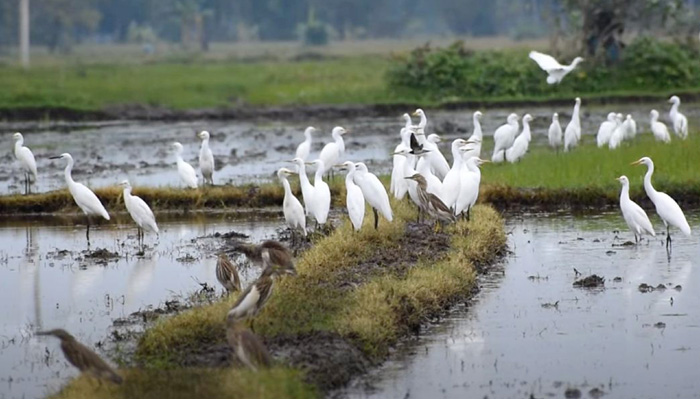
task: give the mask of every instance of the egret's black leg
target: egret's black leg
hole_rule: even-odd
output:
[[[89,236],[90,224],[90,217],[88,214],[87,219],[86,236],[88,248],[90,247],[90,240]]]
[[[378,228],[378,215],[377,210],[373,208],[374,220],[374,227],[376,231]]]

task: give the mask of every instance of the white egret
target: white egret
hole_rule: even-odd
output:
[[[688,135],[688,121],[686,117],[679,110],[680,105],[681,101],[679,97],[674,95],[669,99],[669,103],[672,103],[672,106],[670,110],[669,115],[675,134],[683,139],[686,139]]]
[[[464,164],[465,173],[461,176],[460,191],[454,210],[455,216],[458,216],[466,211],[467,219],[470,219],[470,211],[477,201],[479,193],[479,187],[481,179],[481,173],[479,166],[489,161],[483,160],[477,157],[470,157]],[[469,145],[461,148],[462,151],[469,151]]]
[[[657,141],[661,141],[665,143],[669,143],[671,141],[671,137],[667,127],[664,123],[658,121],[659,117],[658,111],[653,108],[650,112],[650,122],[651,130],[654,136]]]
[[[570,65],[563,65],[556,61],[552,56],[535,51],[531,51],[528,56],[537,63],[540,68],[548,73],[547,83],[550,84],[560,83],[562,79],[576,67],[581,62],[585,60],[581,57],[576,57]]]
[[[616,179],[622,184],[620,196],[620,207],[623,217],[631,231],[633,232],[635,238],[635,242],[638,242],[638,236],[640,240],[643,234],[647,234],[655,237],[655,232],[651,223],[645,211],[640,206],[630,199],[629,194],[629,181],[627,177],[623,175]]]
[[[290,228],[292,235],[292,240],[293,242],[296,235],[295,230],[300,229],[305,237],[306,235],[306,217],[304,209],[300,202],[293,194],[287,177],[295,172],[286,168],[280,168],[277,173],[278,178],[283,185],[285,192],[283,202],[283,212],[287,226]],[[294,158],[298,160],[302,158]]]
[[[572,118],[565,130],[564,137],[564,150],[567,151],[577,146],[581,136],[581,128],[579,112],[580,112],[581,99],[577,97],[575,100],[575,105],[572,114]]]
[[[287,162],[294,163],[297,167],[297,172],[299,176],[300,184],[305,211],[305,215],[313,215],[312,211],[313,205],[313,201],[315,192],[315,188],[310,182],[306,173],[305,165],[307,165],[302,158],[295,158]]]
[[[411,117],[408,113],[404,113],[402,116],[403,120],[404,118],[405,126],[403,126],[407,129],[412,130],[417,127],[412,124],[412,121]]]
[[[483,134],[481,125],[480,120],[483,115],[482,112],[478,110],[473,113],[473,132],[467,141],[471,141],[477,139],[483,142]],[[478,153],[477,156],[481,156]]]
[[[601,123],[596,138],[597,145],[599,148],[609,144],[612,134],[615,129],[618,125],[616,121],[616,113],[610,112],[607,117],[607,120]]]
[[[552,117],[552,122],[549,128],[548,133],[548,138],[549,144],[553,149],[557,150],[562,144],[563,132],[561,126],[559,122],[558,113],[555,112]]]
[[[403,176],[411,176],[417,173],[415,169],[411,166],[411,162],[408,158],[413,156],[410,149],[403,148],[399,151],[392,154],[395,155],[402,156],[408,159],[403,164]],[[413,180],[407,179],[407,191],[410,198],[416,205],[420,210],[421,204],[420,199],[418,195],[417,186],[416,182]],[[421,156],[425,154],[425,151],[418,154]]]
[[[296,152],[295,154],[295,158],[300,158],[305,161],[309,160],[309,158],[312,142],[312,134],[316,129],[310,126],[305,129],[304,134],[305,140],[297,146]]]
[[[420,157],[417,167],[415,171],[420,174],[426,179],[427,185],[427,192],[431,193],[437,196],[442,199],[442,189],[443,183],[438,177],[434,175],[430,167],[430,162],[424,161],[424,157]]]
[[[518,116],[512,112],[507,118],[507,123],[499,127],[494,134],[494,149],[492,157],[492,162],[505,162],[506,150],[512,146],[519,129]]]
[[[410,150],[410,146],[409,142],[412,131],[408,128],[405,127],[401,129],[401,143],[395,147],[393,158],[393,166],[391,176],[390,190],[396,199],[404,199],[408,189],[408,183],[404,178],[404,163],[408,161],[407,156],[396,154],[404,149]],[[403,114],[408,117],[408,122],[410,125],[410,116],[407,114]]]
[[[199,165],[203,178],[203,185],[210,184],[208,185],[213,185],[213,173],[215,168],[215,164],[213,155],[211,150],[209,146],[210,135],[208,131],[201,131],[198,135],[202,142],[199,154]]]
[[[466,151],[460,151],[462,156],[462,160],[465,161],[473,157],[480,157],[482,145],[482,139],[475,137],[471,137],[466,141],[469,145]]]
[[[36,182],[37,178],[37,168],[34,156],[31,150],[22,144],[24,144],[23,134],[17,132],[13,134],[13,139],[15,140],[14,149],[14,154],[16,158],[25,172],[25,194],[29,194],[31,190],[30,189],[31,183]]]
[[[450,169],[450,167],[444,156],[440,151],[437,144],[433,143],[428,140],[425,140],[424,133],[425,126],[427,125],[427,118],[424,111],[419,108],[413,113],[420,117],[417,134],[419,137],[419,141],[423,146],[424,150],[429,151],[422,160],[429,162],[431,170],[439,179],[444,179],[444,177]],[[422,133],[423,137],[420,136]]]
[[[313,200],[311,211],[317,223],[318,224],[323,225],[326,223],[330,209],[331,197],[330,189],[327,183],[323,181],[323,173],[327,169],[322,159],[317,159],[307,164],[308,165],[316,165],[317,169],[315,173],[314,183]]]
[[[636,136],[637,130],[636,123],[630,114],[629,113],[626,117],[625,121],[623,123],[623,128],[622,128],[625,141],[626,140],[630,140],[635,138]]]
[[[123,196],[126,209],[138,227],[137,232],[138,241],[143,252],[144,230],[146,230],[158,234],[159,232],[155,217],[152,211],[145,201],[139,197],[131,194],[132,188],[128,180],[124,180],[120,184],[123,188]]]
[[[523,130],[514,141],[513,145],[506,151],[506,158],[508,162],[513,163],[517,162],[525,155],[527,151],[532,137],[529,123],[533,118],[530,114],[526,114],[522,119]]]
[[[361,188],[354,182],[355,170],[355,164],[350,161],[346,161],[340,166],[347,171],[345,180],[346,190],[346,204],[349,217],[355,231],[359,231],[361,229],[365,212],[365,199]]]
[[[648,157],[644,157],[631,164],[636,165],[644,165],[648,168],[644,178],[644,187],[647,195],[654,204],[658,215],[663,220],[667,230],[667,247],[671,245],[670,225],[678,228],[687,236],[691,236],[691,229],[680,207],[675,200],[665,193],[655,190],[651,182],[651,178],[654,172],[654,162]]]
[[[453,159],[453,163],[452,167],[443,180],[442,193],[442,201],[449,209],[454,209],[460,191],[461,175],[463,172],[463,159],[461,153],[460,148],[468,143],[463,139],[455,139],[452,143],[451,148]]]
[[[610,150],[615,149],[619,147],[623,140],[624,136],[624,131],[622,125],[623,121],[622,114],[618,113],[619,114],[615,114],[615,127],[612,132],[608,144]]]
[[[174,142],[172,145],[176,158],[178,173],[181,180],[184,185],[188,187],[196,189],[197,187],[197,178],[195,170],[190,164],[184,161],[182,157],[183,147],[179,142]]]
[[[354,178],[355,183],[359,186],[365,199],[373,209],[375,230],[378,226],[378,211],[390,223],[393,219],[393,215],[388,195],[384,186],[376,175],[369,172],[367,167],[363,161],[355,164],[356,170]]]
[[[337,163],[343,158],[345,151],[345,144],[342,136],[347,133],[347,130],[339,126],[335,126],[332,131],[332,137],[334,141],[325,145],[320,153],[319,158],[323,164],[322,174],[324,174],[331,169],[331,167]]]
[[[59,156],[52,157],[49,159],[62,159],[67,160],[67,164],[64,173],[65,180],[71,195],[78,206],[84,213],[87,218],[87,223],[86,236],[89,247],[90,244],[89,234],[90,222],[90,216],[95,215],[100,216],[107,220],[111,220],[109,214],[96,195],[86,186],[73,180],[71,173],[74,163],[72,156],[68,153],[64,153]]]

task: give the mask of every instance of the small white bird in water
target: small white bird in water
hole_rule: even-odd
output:
[[[555,112],[552,117],[552,122],[549,128],[548,132],[548,136],[549,144],[553,149],[557,150],[562,144],[563,132],[559,120],[558,113]]]
[[[334,141],[325,145],[320,153],[319,158],[322,162],[323,167],[322,174],[324,174],[332,168],[332,166],[339,162],[344,157],[345,149],[345,144],[342,136],[347,133],[347,130],[339,126],[335,126],[332,131],[332,137]]]
[[[300,229],[305,237],[306,235],[306,218],[304,209],[299,200],[293,195],[287,176],[293,174],[294,172],[286,168],[280,168],[276,174],[283,185],[285,193],[283,201],[283,212],[286,223],[292,232],[292,241],[294,241],[295,235],[295,230]]]
[[[651,130],[654,136],[657,141],[661,141],[665,143],[669,143],[671,141],[671,137],[667,127],[664,123],[658,121],[659,117],[658,111],[653,108],[650,112],[650,122]]]
[[[572,118],[565,130],[564,137],[564,150],[568,151],[572,149],[577,146],[581,136],[580,109],[581,103],[581,99],[577,97],[575,100],[575,104],[572,115]]]
[[[74,181],[72,177],[72,170],[74,163],[72,156],[68,153],[64,153],[59,156],[52,157],[49,159],[62,159],[67,160],[67,164],[64,173],[65,180],[68,187],[69,191],[79,208],[83,211],[87,218],[87,223],[86,236],[89,247],[90,244],[89,234],[90,222],[90,216],[95,215],[100,216],[107,220],[110,220],[110,216],[96,195],[89,188],[82,184]]]
[[[131,194],[132,188],[128,180],[124,180],[120,184],[123,188],[123,196],[126,209],[138,227],[138,238],[139,244],[143,250],[144,230],[146,230],[158,234],[159,232],[155,217],[152,211],[145,201],[139,197]]]
[[[31,190],[30,188],[31,184],[37,180],[37,168],[34,156],[31,150],[22,144],[24,144],[23,134],[17,132],[13,134],[13,138],[15,141],[14,150],[14,154],[25,172],[25,194],[29,194]]]
[[[492,162],[496,163],[505,161],[506,154],[506,150],[512,146],[519,129],[518,117],[515,113],[511,113],[507,118],[507,123],[499,127],[494,133],[494,148],[492,158]],[[465,144],[463,142],[460,146]],[[445,204],[449,207],[451,205]],[[454,155],[454,148],[453,153]]]
[[[560,83],[564,77],[574,69],[581,62],[585,60],[581,57],[576,57],[570,65],[562,65],[551,56],[546,54],[535,51],[531,51],[528,56],[537,63],[540,68],[548,73],[547,82],[549,84],[553,84]]]
[[[616,115],[614,112],[610,112],[607,117],[607,120],[601,123],[596,138],[597,146],[600,148],[608,144],[611,138],[613,132],[618,125],[616,121]]]
[[[350,161],[346,161],[340,166],[348,172],[345,179],[346,191],[346,204],[349,217],[355,231],[359,231],[361,229],[365,212],[365,199],[361,189],[353,180],[356,172],[354,163]]]
[[[680,105],[681,101],[679,97],[674,95],[668,100],[672,105],[670,110],[669,115],[675,134],[683,139],[686,139],[688,135],[688,121],[686,117],[679,110]]]
[[[647,171],[644,178],[644,187],[647,195],[654,204],[658,215],[663,220],[667,230],[667,249],[671,244],[670,225],[678,228],[687,236],[691,236],[691,229],[680,207],[674,199],[665,193],[655,190],[651,182],[651,178],[654,172],[654,164],[650,157],[643,157],[631,165],[643,165],[647,166]]]
[[[652,225],[645,211],[640,206],[630,199],[629,192],[629,181],[627,177],[623,175],[616,179],[622,184],[620,196],[620,207],[623,217],[631,231],[633,232],[635,239],[637,243],[644,233],[655,237],[655,233]]]
[[[176,158],[178,173],[181,180],[185,186],[196,189],[197,187],[197,178],[195,170],[190,164],[184,161],[182,157],[183,147],[179,142],[174,142],[172,145]]]
[[[206,185],[206,184],[213,185],[213,173],[215,168],[215,164],[213,155],[209,145],[210,136],[209,132],[205,131],[201,131],[198,135],[202,142],[199,154],[199,165],[203,178],[203,184]]]
[[[305,129],[304,134],[305,140],[297,146],[295,157],[300,158],[305,161],[308,161],[310,153],[312,142],[312,134],[316,129],[310,126]]]

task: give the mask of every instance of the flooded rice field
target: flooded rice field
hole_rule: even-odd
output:
[[[510,245],[514,253],[502,267],[480,280],[481,291],[471,305],[457,310],[415,342],[407,343],[390,362],[367,378],[363,378],[345,393],[351,398],[594,398],[602,397],[629,398],[695,398],[700,396],[700,372],[698,368],[700,341],[700,282],[697,238],[674,236],[673,253],[668,256],[663,244],[664,235],[638,246],[624,244],[632,236],[626,229],[616,232],[625,225],[618,213],[582,217],[562,216],[509,218]],[[604,277],[604,286],[596,288],[573,288],[574,281],[592,274]],[[700,228],[700,215],[696,212],[688,220],[694,229]]]
[[[131,223],[105,225],[91,229],[91,255],[99,248],[109,250],[94,258],[87,254],[84,225],[74,225],[77,219],[44,217],[40,219],[0,222],[0,312],[3,316],[0,328],[0,398],[37,398],[55,392],[70,378],[77,375],[77,369],[68,366],[58,346],[58,340],[33,337],[34,331],[56,328],[67,328],[80,341],[92,347],[109,340],[114,320],[126,317],[134,312],[164,306],[167,301],[177,301],[183,304],[190,293],[200,290],[206,285],[220,292],[221,288],[215,278],[216,252],[226,241],[216,233],[224,234],[231,231],[249,235],[249,240],[256,241],[274,236],[280,223],[278,219],[258,219],[236,220],[224,215],[192,215],[186,219],[163,216],[159,218],[160,238],[146,234],[146,256],[137,256],[136,232]],[[255,267],[241,269],[241,277],[245,285],[260,273]]]
[[[390,172],[390,155],[399,141],[399,131],[403,124],[399,115],[394,117],[374,118],[354,118],[350,120],[318,121],[311,120],[304,124],[287,124],[283,122],[208,121],[194,122],[115,122],[88,124],[54,123],[6,123],[0,125],[4,132],[22,131],[25,136],[25,144],[34,151],[39,171],[39,180],[32,190],[39,192],[65,187],[62,173],[65,163],[59,160],[48,160],[50,156],[70,152],[75,159],[73,178],[93,188],[114,185],[127,178],[136,186],[176,186],[180,184],[170,146],[173,141],[180,141],[184,146],[183,158],[197,167],[200,142],[195,133],[207,129],[211,134],[210,145],[216,159],[215,184],[268,181],[284,161],[290,159],[297,146],[303,139],[303,131],[308,124],[318,128],[312,147],[312,158],[330,139],[330,131],[334,125],[342,125],[351,131],[345,137],[347,158],[365,161],[373,172]],[[535,118],[532,124],[534,138],[532,146],[544,145],[553,110],[560,113],[563,126],[570,119],[571,107],[543,108],[485,109],[482,123],[484,134],[488,136],[503,123],[510,112],[531,113]],[[443,136],[442,151],[449,157],[449,142],[454,138],[466,136],[472,132],[472,110],[464,111],[429,111],[428,133],[436,132]],[[24,189],[19,165],[13,158],[11,136],[7,135],[6,151],[0,161],[13,166],[0,170],[0,194],[19,193]],[[600,108],[587,108],[584,103],[581,116],[584,134],[594,135],[609,110]],[[648,132],[648,111],[654,105],[614,106],[617,111],[634,115],[642,132]],[[689,113],[694,107],[685,110],[692,126],[700,122],[698,115]],[[490,151],[492,143],[487,139],[483,151]],[[667,110],[667,103],[655,105],[660,110]]]

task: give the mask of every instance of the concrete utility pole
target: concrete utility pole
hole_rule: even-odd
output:
[[[29,0],[20,0],[19,9],[19,47],[21,64],[26,70],[30,65],[29,51],[30,43],[30,31],[29,4]]]

